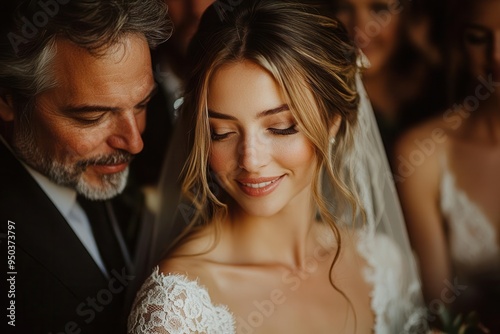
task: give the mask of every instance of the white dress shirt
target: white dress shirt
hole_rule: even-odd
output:
[[[78,237],[103,273],[108,276],[107,272],[97,246],[87,215],[76,200],[77,192],[70,188],[58,185],[50,180],[45,176],[28,166],[23,164],[37,182],[65,219]]]
[[[77,195],[76,191],[70,188],[59,185],[53,182],[46,177],[23,162],[19,160],[26,169],[35,180],[52,202],[67,222],[89,253],[97,265],[106,276],[108,275],[95,240],[87,215],[76,200]],[[0,139],[11,152],[13,151],[1,135]]]

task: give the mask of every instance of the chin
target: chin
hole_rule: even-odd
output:
[[[239,205],[240,210],[246,215],[254,217],[265,218],[269,218],[274,216],[280,213],[284,209],[283,205],[278,205],[278,203],[271,205],[267,202],[263,203],[257,203],[250,205]]]
[[[128,166],[124,171],[118,173],[102,175],[98,177],[94,176],[91,180],[87,179],[84,174],[78,181],[75,188],[75,189],[79,194],[90,200],[108,200],[122,193],[126,186],[129,172]]]

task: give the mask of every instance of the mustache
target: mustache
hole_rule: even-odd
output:
[[[88,159],[82,160],[77,163],[77,167],[81,169],[81,170],[85,170],[88,166],[93,165],[111,165],[127,163],[131,162],[135,157],[135,155],[129,153],[124,151],[120,151],[115,153],[107,155],[103,155],[95,157]]]

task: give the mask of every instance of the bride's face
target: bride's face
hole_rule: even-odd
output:
[[[303,135],[285,101],[279,86],[267,71],[252,62],[246,61],[223,65],[210,80],[208,98],[209,120],[211,131],[210,167],[215,174],[218,182],[246,214],[269,217],[291,206],[297,209],[310,203],[311,195],[311,188],[316,162],[314,150],[308,139]]]

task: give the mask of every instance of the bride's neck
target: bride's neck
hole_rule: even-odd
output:
[[[236,212],[231,213],[223,227],[221,238],[221,244],[225,248],[224,252],[229,255],[235,263],[281,265],[293,269],[303,268],[308,260],[316,250],[318,243],[318,224],[314,220],[314,213],[312,209],[292,212],[281,212],[271,217],[255,217]]]

